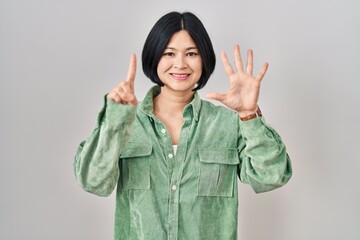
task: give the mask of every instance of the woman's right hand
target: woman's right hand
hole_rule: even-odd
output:
[[[114,88],[108,93],[107,98],[112,100],[120,104],[137,106],[138,103],[134,92],[134,84],[136,72],[136,56],[134,53],[131,55],[128,72],[127,79],[121,82]]]

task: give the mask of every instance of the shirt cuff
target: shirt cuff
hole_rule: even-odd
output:
[[[105,98],[106,100],[106,119],[108,119],[108,121],[112,123],[115,122],[130,123],[134,121],[135,119],[136,111],[137,107],[132,105],[126,105],[117,103],[114,101],[110,99]]]
[[[127,124],[132,123],[135,119],[137,107],[136,106],[120,104],[112,100],[107,98],[107,94],[104,97],[104,104],[100,112],[99,111],[97,122],[98,126],[106,122],[107,125],[116,126],[118,126],[122,124]]]
[[[246,138],[250,138],[262,136],[265,134],[269,133],[269,131],[271,132],[272,128],[266,124],[264,117],[263,116],[251,120],[245,121],[240,121],[240,128],[242,135]]]

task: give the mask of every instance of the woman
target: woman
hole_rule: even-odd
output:
[[[269,64],[264,64],[258,75],[253,75],[253,55],[250,49],[247,54],[248,61],[245,67],[242,63],[239,46],[235,46],[234,51],[236,67],[232,67],[226,54],[222,52],[222,60],[230,82],[230,89],[225,93],[211,93],[206,96],[219,101],[228,107],[216,106],[199,98],[197,91],[204,87],[215,67],[215,56],[210,39],[203,25],[196,16],[188,12],[183,13],[171,12],[159,19],[148,35],[142,52],[142,64],[145,75],[157,85],[150,89],[143,101],[139,104],[135,95],[134,86],[136,70],[136,55],[131,56],[127,78],[109,92],[105,99],[105,104],[98,117],[97,125],[89,138],[81,143],[75,157],[74,169],[77,180],[85,190],[100,196],[109,196],[117,184],[115,227],[115,239],[171,239],[201,239],[224,240],[237,238],[237,212],[238,208],[237,177],[243,182],[251,185],[255,192],[269,191],[285,184],[292,175],[291,164],[284,145],[276,132],[265,123],[257,104],[261,82]]]

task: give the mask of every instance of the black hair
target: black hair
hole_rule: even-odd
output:
[[[153,82],[160,86],[164,86],[164,84],[159,78],[157,72],[157,66],[173,34],[181,30],[186,30],[197,46],[202,60],[202,73],[197,86],[194,90],[198,90],[205,86],[215,67],[216,59],[212,44],[209,36],[201,21],[192,12],[185,12],[181,13],[177,12],[169,12],[160,18],[155,24],[149,33],[145,42],[142,53],[142,66],[144,74]]]

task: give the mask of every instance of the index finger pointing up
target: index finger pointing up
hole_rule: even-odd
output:
[[[132,86],[133,84],[135,79],[136,71],[136,54],[134,53],[132,54],[131,54],[129,66],[128,73],[126,81],[128,81]]]

